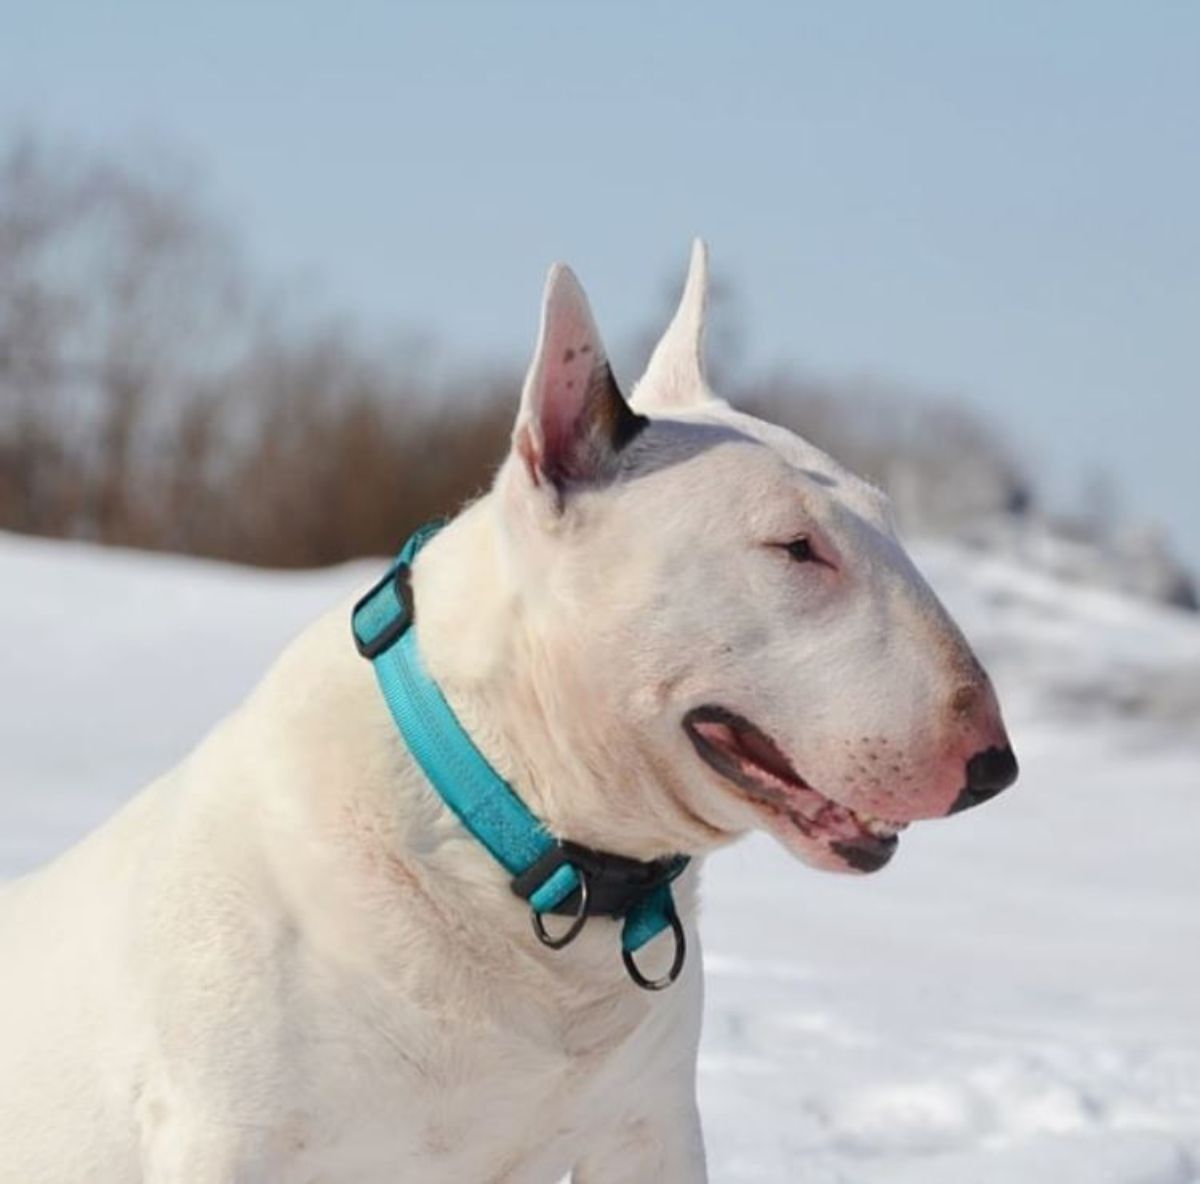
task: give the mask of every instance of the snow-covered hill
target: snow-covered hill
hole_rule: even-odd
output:
[[[707,873],[704,922],[709,988],[700,1080],[713,1180],[836,1184],[1194,1184],[1200,1180],[1200,631],[1196,618],[1037,577],[1001,561],[943,546],[921,549],[922,564],[994,672],[1024,770],[1019,785],[980,811],[908,830],[893,865],[875,877],[848,880],[812,872],[757,837],[713,860]],[[290,634],[346,590],[369,582],[375,564],[309,574],[263,574],[197,562],[0,537],[0,877],[24,872],[82,835],[152,775],[179,757],[249,686]]]

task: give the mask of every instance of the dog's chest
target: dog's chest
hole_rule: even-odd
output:
[[[293,1121],[294,1136],[278,1178],[305,1184],[325,1178],[370,1184],[404,1178],[403,1164],[429,1184],[500,1181],[510,1184],[552,1184],[563,1176],[591,1134],[617,1125],[629,1100],[630,1077],[645,1072],[653,1055],[643,1039],[646,1027],[640,1001],[605,1001],[564,1011],[503,1006],[454,1017],[453,1009],[412,1022],[401,1014],[390,1025],[359,1028],[352,1043],[371,1046],[351,1057],[352,1076],[326,1064],[324,1087],[305,1090],[309,1119]]]

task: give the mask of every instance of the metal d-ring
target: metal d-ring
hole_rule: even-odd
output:
[[[663,977],[656,979],[649,979],[642,974],[638,967],[631,951],[622,949],[622,957],[628,975],[637,986],[647,991],[660,991],[674,983],[681,973],[686,957],[686,940],[683,926],[675,910],[671,908],[668,916],[675,943],[675,952],[671,967]]]
[[[578,909],[570,926],[559,938],[552,937],[545,928],[541,914],[535,909],[531,910],[531,918],[534,931],[540,942],[551,949],[562,949],[573,941],[582,930],[588,918],[589,890],[587,874],[577,868],[580,885],[580,901]]]

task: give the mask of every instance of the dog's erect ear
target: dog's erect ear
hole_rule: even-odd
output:
[[[538,342],[525,382],[520,409],[513,436],[513,448],[535,485],[549,484],[561,490],[567,483],[598,481],[610,474],[617,454],[647,422],[630,409],[616,385],[583,289],[570,269],[558,263],[551,268],[546,283]]]
[[[684,408],[703,404],[714,400],[705,380],[703,355],[708,284],[708,260],[706,244],[698,237],[693,243],[689,268],[678,309],[652,354],[645,373],[634,389],[633,400],[636,407]]]

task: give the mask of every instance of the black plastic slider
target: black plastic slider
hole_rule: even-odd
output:
[[[360,637],[357,627],[353,629],[355,644],[360,655],[372,661],[398,641],[410,626],[414,617],[414,607],[410,579],[410,569],[408,563],[399,563],[394,570],[386,573],[354,606],[351,616],[352,622],[357,621],[359,612],[390,584],[401,610],[387,626],[372,638],[365,640]]]

